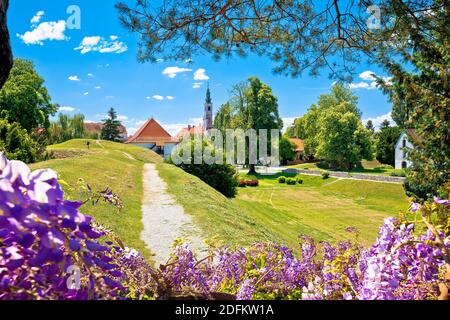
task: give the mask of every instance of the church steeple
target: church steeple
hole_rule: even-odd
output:
[[[209,81],[208,84],[204,108],[204,113],[203,124],[205,131],[209,130],[213,128],[213,107],[209,85]]]

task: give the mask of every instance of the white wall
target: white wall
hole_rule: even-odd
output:
[[[411,163],[411,161],[407,160],[407,153],[408,152],[404,152],[403,147],[403,142],[405,139],[406,143],[406,148],[408,148],[413,149],[414,147],[410,141],[408,139],[407,135],[404,131],[400,136],[395,147],[395,169],[402,169],[402,162],[406,162],[407,167],[410,167]],[[406,153],[406,157],[404,157],[405,153]]]

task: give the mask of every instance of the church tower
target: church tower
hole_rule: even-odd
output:
[[[213,128],[213,106],[210,93],[209,82],[206,94],[206,98],[204,106],[204,115],[203,122],[204,130],[207,131]]]

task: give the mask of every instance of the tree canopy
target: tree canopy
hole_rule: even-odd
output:
[[[105,140],[116,141],[116,142],[120,140],[120,129],[121,123],[117,118],[117,112],[111,107],[108,112],[108,116],[107,118],[103,120],[103,125],[101,134],[101,138]]]
[[[13,65],[13,61],[12,50],[11,50],[9,33],[7,25],[7,13],[9,5],[9,0],[0,0],[0,89],[2,88],[8,77],[11,69]]]
[[[13,68],[11,70],[9,77],[0,92],[0,111],[3,117],[7,118],[9,122],[16,122],[30,134],[33,129],[40,128],[48,129],[50,124],[49,117],[55,114],[58,108],[58,105],[51,103],[51,98],[47,90],[44,85],[44,81],[34,69],[34,64],[30,61],[19,59],[15,59]]]
[[[399,127],[395,126],[392,127],[388,125],[389,126],[383,126],[380,130],[376,135],[377,140],[376,145],[376,158],[379,162],[383,164],[387,164],[393,166],[395,165],[395,146],[399,138],[401,133],[401,129]]]

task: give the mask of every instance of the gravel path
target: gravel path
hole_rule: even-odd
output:
[[[192,249],[198,252],[206,252],[206,247],[199,235],[201,234],[200,230],[194,225],[190,216],[185,213],[183,207],[177,204],[173,198],[166,191],[166,183],[160,178],[157,170],[154,164],[145,164],[144,169],[144,194],[142,206],[142,216],[144,229],[141,234],[141,238],[154,254],[154,259],[157,265],[166,263],[168,259],[175,239],[180,238],[186,239]]]

